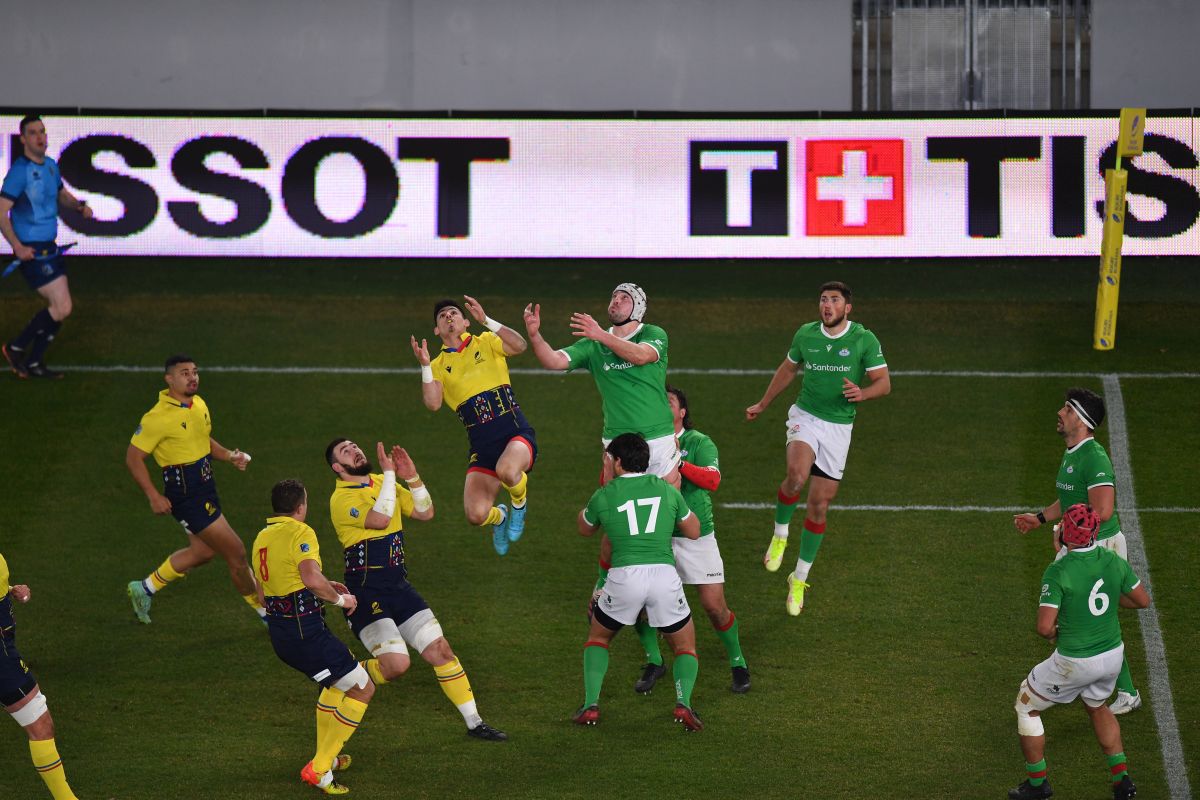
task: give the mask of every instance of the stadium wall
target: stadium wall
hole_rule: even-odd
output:
[[[79,255],[551,258],[715,258],[1078,256],[1099,254],[1103,211],[1102,166],[1114,162],[1116,115],[1059,117],[973,115],[925,119],[840,116],[753,118],[514,117],[149,115],[133,111],[127,115],[47,115],[45,119],[66,182],[94,208],[95,220],[64,212],[63,224],[77,233]],[[1150,112],[1146,124],[1146,153],[1130,161],[1125,253],[1132,255],[1200,255],[1200,162],[1194,113],[1187,111]],[[18,117],[0,109],[0,129],[16,130]],[[12,135],[0,156],[9,161],[21,148]]]
[[[452,0],[256,0],[160,1],[118,0],[81,4],[68,0],[43,0],[6,14],[0,30],[0,74],[5,75],[4,102],[8,106],[173,109],[279,108],[357,110],[496,109],[591,111],[618,109],[760,111],[849,110],[851,106],[851,0],[606,0],[599,2]],[[1121,106],[1190,107],[1198,104],[1194,76],[1200,73],[1200,50],[1192,42],[1200,24],[1200,5],[1190,0],[1093,0],[1092,105],[1101,109]]]

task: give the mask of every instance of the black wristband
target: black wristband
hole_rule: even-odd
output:
[[[1045,524],[1047,521],[1045,516],[1043,512],[1039,510],[1036,514],[1036,518],[1037,518],[1040,524]]]

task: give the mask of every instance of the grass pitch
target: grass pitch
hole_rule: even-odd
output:
[[[771,503],[783,469],[782,427],[790,390],[754,425],[741,413],[764,389],[768,375],[696,374],[707,369],[773,370],[798,325],[815,318],[817,288],[825,279],[845,279],[856,291],[852,317],[877,332],[894,375],[892,395],[862,407],[839,505],[1036,506],[1050,502],[1061,447],[1053,417],[1069,384],[1103,388],[1097,373],[1193,373],[1200,290],[1193,262],[1128,259],[1115,352],[1090,350],[1095,264],[1083,261],[578,263],[75,260],[71,278],[77,309],[50,354],[53,365],[155,365],[177,350],[197,358],[217,440],[255,455],[247,474],[216,465],[225,514],[248,544],[269,514],[268,489],[283,476],[305,480],[329,575],[338,576],[339,553],[326,514],[332,480],[321,455],[332,436],[406,445],[434,495],[437,518],[407,526],[411,578],[430,603],[469,674],[483,717],[512,736],[505,745],[472,741],[424,663],[378,693],[350,746],[356,765],[343,777],[356,797],[749,797],[997,797],[1023,778],[1011,704],[1023,674],[1052,649],[1033,632],[1039,577],[1051,554],[1045,535],[1017,536],[1007,513],[835,510],[801,618],[784,613],[784,572],[768,575],[759,563],[772,529],[770,510],[723,508],[724,503]],[[1,376],[0,550],[34,599],[18,611],[18,642],[49,697],[69,778],[81,798],[297,798],[317,796],[296,777],[312,751],[315,690],[274,656],[264,630],[233,591],[220,562],[206,567],[156,597],[150,627],[136,623],[123,591],[185,541],[173,520],[153,516],[122,465],[129,435],[162,386],[158,372],[99,370],[44,384]],[[609,291],[621,280],[637,280],[650,294],[650,319],[670,332],[672,381],[687,390],[696,422],[720,447],[724,480],[715,498],[717,530],[754,687],[747,696],[732,696],[723,650],[700,613],[697,625],[701,670],[694,700],[709,727],[687,736],[669,721],[674,698],[666,681],[648,698],[632,693],[643,657],[631,630],[616,638],[598,728],[578,729],[568,721],[582,697],[581,652],[597,543],[576,536],[573,516],[596,487],[600,404],[589,377],[515,374],[512,384],[540,440],[526,537],[500,560],[486,534],[465,524],[460,503],[467,440],[453,414],[423,409],[417,375],[230,372],[215,367],[415,367],[407,337],[430,335],[432,302],[468,291],[495,317],[520,329],[520,310],[530,299],[543,302],[544,333],[554,347],[569,344],[568,315],[578,309],[602,318]],[[1200,426],[1196,377],[1121,379],[1139,508],[1196,507]],[[1196,513],[1141,512],[1185,759],[1194,783],[1200,746]],[[1081,708],[1048,712],[1048,759],[1055,791],[1062,797],[1108,797],[1105,768]],[[1168,796],[1153,703],[1136,614],[1121,612],[1129,655],[1148,707],[1121,719],[1131,769],[1144,797]],[[22,731],[0,724],[4,797],[48,797],[29,763]],[[11,335],[38,306],[16,278],[0,287],[0,334]],[[1086,377],[925,375],[955,371],[1084,372]],[[514,369],[538,366],[529,353],[509,362]]]

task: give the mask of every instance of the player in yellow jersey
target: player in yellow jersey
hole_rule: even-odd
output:
[[[433,502],[408,453],[396,445],[388,452],[380,442],[376,449],[381,472],[375,472],[359,445],[340,437],[329,444],[324,456],[338,479],[329,503],[333,526],[345,553],[345,582],[358,597],[358,608],[346,614],[352,630],[373,657],[367,668],[376,684],[386,683],[402,675],[411,666],[407,647],[412,647],[434,670],[444,693],[460,711],[471,737],[492,741],[507,740],[506,734],[482,722],[466,673],[443,634],[440,624],[424,599],[409,582],[404,549],[403,516],[426,521],[434,516]],[[397,486],[397,474],[408,487]]]
[[[275,484],[270,495],[274,514],[254,540],[252,550],[259,583],[259,598],[267,612],[267,622],[274,651],[284,663],[309,677],[323,687],[316,705],[317,751],[300,773],[301,779],[328,794],[347,794],[349,789],[333,781],[333,772],[350,766],[350,757],[338,754],[360,724],[375,689],[365,667],[354,659],[346,645],[325,627],[323,600],[353,613],[358,602],[343,584],[330,581],[323,574],[316,532],[305,523],[308,509],[307,492],[300,480],[288,479]]]
[[[148,499],[152,512],[159,515],[171,513],[189,535],[189,545],[173,553],[144,580],[129,582],[127,589],[136,616],[142,623],[150,624],[149,611],[153,595],[173,581],[185,576],[191,569],[206,564],[218,553],[227,563],[232,582],[240,595],[261,617],[266,615],[258,601],[254,578],[247,563],[244,544],[223,515],[212,470],[212,459],[229,462],[243,472],[252,458],[246,453],[221,446],[211,435],[212,424],[207,405],[197,393],[200,374],[193,357],[175,354],[166,360],[164,378],[168,388],[160,392],[157,404],[143,416],[127,449],[126,466]],[[162,470],[164,490],[161,494],[153,485],[144,462],[151,453]]]
[[[473,337],[463,306],[449,298],[434,304],[434,333],[443,341],[440,353],[431,360],[427,341],[411,338],[412,349],[422,368],[422,401],[433,412],[443,404],[454,410],[466,428],[469,441],[469,457],[464,489],[464,506],[467,519],[472,525],[492,527],[494,548],[502,557],[524,532],[527,503],[527,475],[537,458],[536,434],[523,415],[510,384],[506,358],[524,352],[527,346],[523,337],[513,329],[489,318],[477,300],[464,294],[466,311],[488,330]],[[512,507],[494,502],[501,485],[509,492]]]
[[[54,725],[45,696],[41,691],[36,678],[22,658],[15,644],[15,624],[12,614],[13,599],[24,604],[31,599],[29,586],[21,584],[10,586],[8,564],[0,554],[0,654],[0,704],[26,732],[30,741],[30,754],[34,767],[41,776],[55,800],[77,800],[67,782],[62,762],[56,747]]]

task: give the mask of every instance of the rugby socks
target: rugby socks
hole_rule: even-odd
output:
[[[479,527],[487,527],[499,524],[504,520],[504,516],[499,507],[493,505],[486,519],[481,523]]]
[[[730,611],[729,619],[725,627],[713,626],[717,636],[723,645],[729,658],[730,667],[748,667],[742,652],[738,633],[739,629],[738,621],[734,613]]]
[[[68,784],[62,762],[56,747],[55,740],[51,738],[46,740],[30,740],[29,744],[32,762],[48,788],[54,800],[78,800]]]
[[[370,659],[360,662],[360,663],[368,673],[374,683],[378,685],[383,685],[390,682],[384,676],[378,659]]]
[[[166,587],[169,583],[185,577],[185,574],[177,571],[172,566],[169,557],[154,571],[143,581],[143,587],[149,595],[153,595],[158,591]]]
[[[646,620],[639,618],[635,623],[634,628],[646,655],[646,663],[656,665],[663,665],[663,659],[658,639],[659,635],[657,629],[653,628]]]
[[[602,686],[609,664],[609,652],[607,644],[599,641],[589,640],[585,645],[583,653],[583,664],[585,697],[584,706],[597,705]]]
[[[698,659],[695,653],[684,651],[675,652],[672,674],[675,684],[677,702],[691,708],[691,697],[698,673]]]
[[[1026,763],[1026,768],[1029,782],[1032,787],[1039,787],[1045,782],[1047,775],[1046,761],[1043,757],[1038,763]]]
[[[319,695],[316,706],[316,742],[318,749],[331,727],[337,723],[334,716],[344,696],[344,692],[333,687],[323,687]]]
[[[54,340],[56,333],[62,328],[62,323],[52,318],[47,310],[45,314],[45,319],[40,327],[36,330],[26,363],[31,365],[42,363],[43,356],[50,343]]]
[[[1121,669],[1116,682],[1116,688],[1120,691],[1136,696],[1138,693],[1133,683],[1128,661],[1126,657],[1123,661]]]
[[[367,709],[367,704],[343,695],[332,715],[332,721],[327,723],[323,735],[319,734],[319,740],[316,755],[312,758],[313,770],[321,776],[330,771],[336,758],[362,721]]]
[[[513,508],[520,508],[525,505],[527,498],[527,474],[522,471],[520,480],[515,485],[511,486],[502,483],[501,485],[507,490],[510,495]]]
[[[788,532],[788,526],[795,512],[800,495],[788,496],[780,489],[777,494],[777,502],[775,512],[775,536],[782,538],[787,538]]]
[[[812,565],[823,540],[826,523],[818,523],[806,518],[802,535],[799,556],[794,573],[796,578],[801,581],[806,581]]]
[[[470,684],[465,672],[458,659],[454,658],[445,664],[433,667],[442,690],[447,697],[458,709],[463,716],[468,728],[475,728],[483,721],[478,713]]]
[[[1127,761],[1124,752],[1119,753],[1107,756],[1107,762],[1111,775],[1112,783],[1120,783],[1124,777],[1128,775]]]
[[[9,343],[9,349],[19,351],[26,351],[34,344],[35,340],[43,329],[54,321],[49,312],[48,308],[43,308],[33,316],[22,331],[13,339]]]

